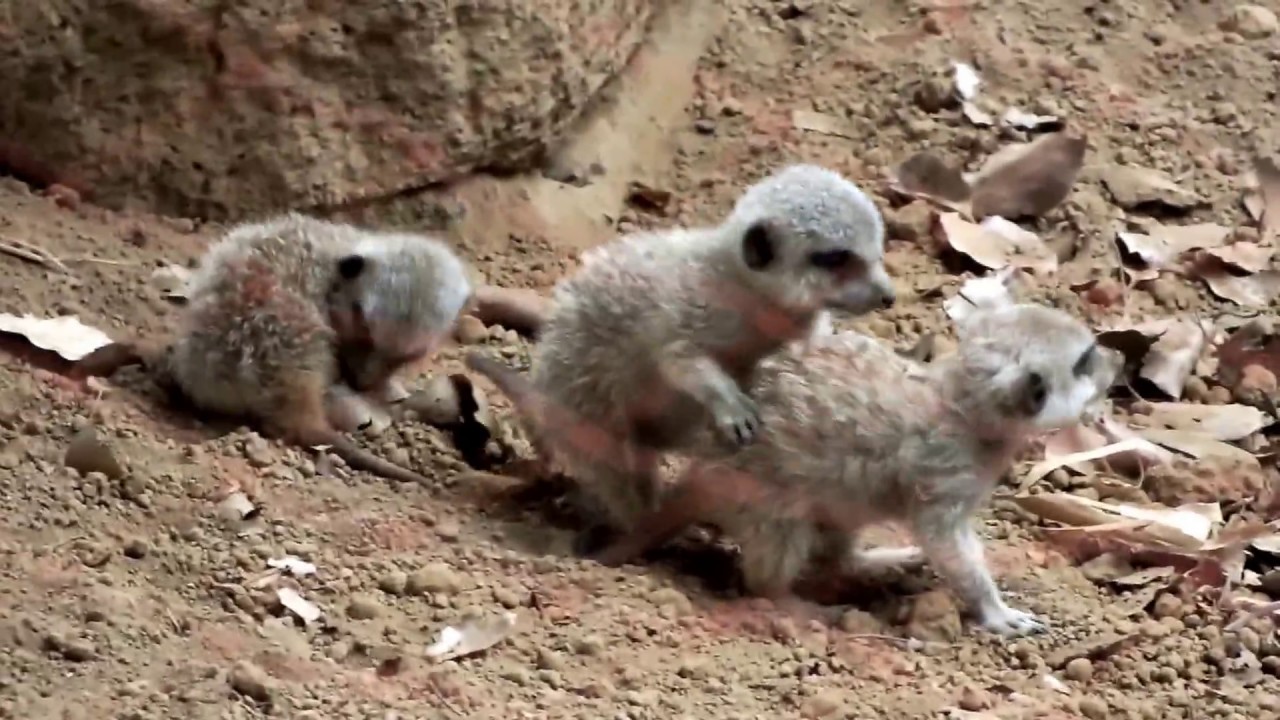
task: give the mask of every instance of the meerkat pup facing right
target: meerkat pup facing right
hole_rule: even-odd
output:
[[[1073,424],[1106,394],[1120,368],[1119,354],[1097,346],[1092,331],[1066,313],[1034,304],[975,309],[958,323],[959,347],[954,354],[925,367],[860,334],[841,333],[793,348],[763,363],[754,391],[764,423],[760,437],[750,446],[728,454],[705,436],[693,462],[658,510],[637,523],[637,530],[596,556],[607,565],[623,563],[696,522],[712,522],[740,544],[743,577],[749,593],[785,597],[797,576],[815,559],[835,560],[845,572],[929,562],[989,631],[1007,635],[1040,630],[1044,624],[1032,615],[1007,605],[988,570],[973,518],[1026,441],[1035,434]],[[914,534],[919,546],[858,550],[854,543],[864,526],[885,520],[901,523]]]
[[[760,425],[754,402],[745,391],[760,360],[791,342],[808,337],[817,316],[828,308],[856,315],[893,304],[895,293],[883,265],[884,224],[876,205],[857,186],[831,170],[811,165],[793,165],[775,172],[747,189],[723,223],[712,227],[645,232],[625,236],[584,253],[579,270],[556,287],[552,309],[533,351],[531,379],[525,380],[499,362],[475,354],[468,358],[468,366],[492,379],[523,415],[540,455],[551,455],[576,482],[589,510],[600,513],[597,529],[627,529],[637,515],[655,507],[658,485],[657,470],[661,453],[680,448],[698,428],[713,427],[718,437],[736,446],[750,443]]]

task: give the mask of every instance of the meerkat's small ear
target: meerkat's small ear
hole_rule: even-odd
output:
[[[758,271],[766,268],[773,263],[777,254],[775,243],[776,230],[773,224],[767,220],[761,220],[753,223],[745,232],[742,239],[742,250],[744,261],[749,269]]]
[[[354,254],[341,258],[338,263],[338,270],[340,275],[343,279],[350,280],[354,279],[362,273],[366,264],[365,258],[359,254]]]

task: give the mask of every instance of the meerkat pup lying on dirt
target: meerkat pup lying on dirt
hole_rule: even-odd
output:
[[[681,447],[694,430],[711,425],[735,446],[750,443],[761,425],[754,401],[744,392],[759,361],[791,341],[807,339],[818,314],[827,308],[857,314],[893,304],[895,294],[883,265],[884,225],[876,206],[857,186],[830,170],[810,165],[791,165],[761,180],[741,195],[728,218],[716,227],[636,233],[584,252],[580,269],[555,288],[552,309],[533,352],[531,381],[495,361],[472,354],[469,367],[489,377],[514,403],[527,422],[540,456],[553,456],[601,514],[604,527],[629,528],[636,515],[655,507],[660,453]]]
[[[165,347],[114,343],[80,361],[80,374],[106,375],[123,365],[141,363],[163,384],[199,409],[229,415],[248,416],[262,423],[265,431],[303,446],[328,445],[352,466],[404,481],[423,481],[422,476],[378,458],[359,448],[334,427],[334,417],[360,411],[352,407],[368,399],[387,402],[404,392],[393,379],[397,370],[432,353],[448,336],[473,291],[463,262],[442,242],[415,234],[370,231],[292,213],[263,222],[238,225],[206,252],[186,289],[188,300],[177,336]]]
[[[842,333],[792,348],[764,362],[753,390],[764,423],[760,438],[750,446],[728,453],[705,435],[690,467],[656,511],[637,523],[637,530],[596,556],[604,564],[617,565],[669,539],[694,522],[711,522],[740,543],[744,584],[754,594],[782,598],[813,557],[839,558],[844,572],[930,562],[987,629],[1004,635],[1043,629],[1035,616],[1007,605],[988,571],[972,520],[1027,439],[1041,432],[1074,424],[1110,387],[1121,365],[1118,353],[1098,347],[1090,330],[1066,313],[1033,304],[976,309],[958,324],[959,346],[955,354],[925,367],[860,334]],[[859,530],[879,521],[899,521],[913,532],[919,547],[855,551]]]

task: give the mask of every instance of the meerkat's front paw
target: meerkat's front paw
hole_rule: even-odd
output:
[[[739,392],[718,399],[711,411],[718,431],[727,439],[739,445],[749,445],[755,438],[761,428],[761,421],[755,402],[744,393]]]
[[[1006,606],[1002,604],[991,608],[981,613],[979,621],[982,627],[988,631],[1002,636],[1009,637],[1039,633],[1048,629],[1047,624],[1031,613]]]

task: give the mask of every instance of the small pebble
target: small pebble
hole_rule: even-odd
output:
[[[1092,679],[1093,673],[1093,666],[1091,661],[1087,658],[1076,658],[1067,663],[1064,669],[1064,673],[1067,678],[1075,682],[1086,683]]]
[[[351,599],[347,609],[348,616],[356,620],[368,620],[376,618],[380,613],[382,609],[379,603],[371,597],[364,595],[356,595]]]

